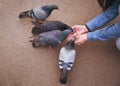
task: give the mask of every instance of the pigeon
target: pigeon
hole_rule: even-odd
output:
[[[32,21],[32,23],[35,25],[32,29],[32,33],[33,35],[37,35],[43,32],[51,31],[54,30],[58,30],[62,31],[68,28],[72,28],[71,27],[64,23],[60,21],[48,21],[44,22],[41,24],[37,22]]]
[[[55,30],[41,33],[40,35],[39,33],[39,36],[32,40],[29,41],[33,43],[32,44],[33,48],[36,48],[42,45],[43,46],[48,46],[52,48],[52,47],[56,46],[61,43],[63,42],[61,41],[64,41],[68,35],[72,32],[72,29],[70,28],[67,29],[62,31],[58,30]]]
[[[59,67],[61,71],[60,79],[60,83],[62,84],[66,84],[67,82],[67,77],[68,73],[71,69],[73,65],[75,60],[76,52],[74,44],[74,42],[76,39],[76,37],[72,37],[72,39],[64,46],[60,49],[59,58]]]
[[[52,11],[59,8],[58,7],[57,5],[46,5],[44,6],[38,6],[30,10],[23,12],[22,11],[19,15],[19,18],[32,18],[36,20],[36,21],[40,20],[43,21],[48,17],[49,17]]]

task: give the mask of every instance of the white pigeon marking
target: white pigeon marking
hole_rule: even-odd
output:
[[[64,47],[62,48],[61,48],[59,56],[59,60],[61,60],[65,62],[66,63],[70,62],[74,63],[75,59],[76,51],[74,50],[68,50]],[[64,67],[60,65],[62,62],[59,62],[59,67],[61,69]],[[72,69],[69,67],[67,67],[67,70],[71,70]],[[71,68],[73,66],[73,64],[70,64]]]

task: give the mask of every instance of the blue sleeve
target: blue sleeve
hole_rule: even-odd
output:
[[[93,32],[88,32],[87,37],[89,41],[100,40],[104,40],[102,41],[107,40],[112,38],[116,38],[120,37],[120,20],[118,23],[114,24],[111,25],[104,28],[100,30],[97,30]]]
[[[119,7],[119,2],[120,1],[116,2],[110,7],[105,11],[100,14],[88,22],[86,24],[90,31],[92,31],[107,23],[115,18],[119,13],[118,11]]]

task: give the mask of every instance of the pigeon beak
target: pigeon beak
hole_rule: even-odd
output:
[[[28,14],[29,11],[24,11],[26,12],[22,12],[19,14],[19,18],[24,18],[29,17]]]

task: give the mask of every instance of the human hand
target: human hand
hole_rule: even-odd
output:
[[[86,34],[77,35],[76,38],[77,38],[74,43],[77,45],[80,45],[87,41],[87,34],[85,33]]]
[[[73,33],[71,34],[69,34],[68,38],[67,36],[67,41],[70,41],[74,35],[75,36],[80,35],[84,33],[88,32],[88,30],[86,26],[84,25],[75,25],[71,28],[73,29]]]
[[[78,32],[76,33],[78,34],[82,34],[88,32],[88,30],[86,26],[84,25],[74,25],[72,28],[74,33]]]
[[[74,43],[77,45],[80,45],[87,41],[88,40],[87,37],[87,33],[83,34],[74,36],[76,37],[76,39]],[[72,34],[70,34],[67,38],[68,41],[70,41],[74,35]]]

